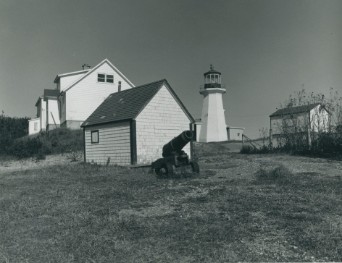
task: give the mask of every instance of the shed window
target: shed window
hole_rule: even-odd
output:
[[[105,74],[98,74],[98,82],[105,82]]]
[[[97,130],[93,131],[91,131],[91,143],[99,143],[99,131]]]
[[[36,121],[34,124],[34,131],[37,131],[38,129],[38,123]]]

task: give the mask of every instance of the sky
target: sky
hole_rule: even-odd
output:
[[[0,109],[9,117],[36,117],[35,102],[45,89],[55,89],[53,81],[57,74],[80,70],[83,63],[94,66],[107,57],[136,86],[166,78],[194,118],[200,118],[203,98],[198,89],[203,83],[203,73],[209,70],[210,63],[222,74],[222,81],[227,89],[223,99],[228,126],[244,127],[246,135],[252,138],[259,138],[261,128],[269,128],[269,117],[291,94],[304,88],[307,92],[328,93],[331,86],[342,95],[342,0],[133,0],[0,0]]]

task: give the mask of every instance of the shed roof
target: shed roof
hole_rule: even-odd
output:
[[[136,118],[139,114],[145,107],[160,89],[164,85],[168,88],[171,93],[180,106],[184,111],[191,121],[193,121],[192,117],[168,83],[165,79],[140,86],[122,91],[110,94],[107,98],[85,121],[81,126],[83,127],[119,121],[126,120],[130,120]]]
[[[291,107],[280,109],[270,115],[269,117],[272,117],[285,115],[303,113],[308,112],[317,106],[321,104],[319,103],[315,103],[313,104],[303,105],[301,106]]]

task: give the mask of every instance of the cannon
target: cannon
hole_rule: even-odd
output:
[[[185,153],[182,149],[192,140],[193,136],[193,132],[188,130],[183,132],[169,142],[163,146],[162,153],[163,158],[161,158],[153,162],[151,166],[157,175],[162,176],[166,175],[171,176],[175,173],[176,168],[191,166],[193,173],[199,173],[199,167],[198,163],[190,159],[187,153]]]

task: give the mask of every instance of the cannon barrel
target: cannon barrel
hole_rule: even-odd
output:
[[[190,142],[193,137],[193,132],[189,130],[183,132],[179,135],[163,146],[163,154],[162,152],[163,157],[166,157],[172,155],[172,153],[176,152],[179,153],[185,145],[189,142]]]

